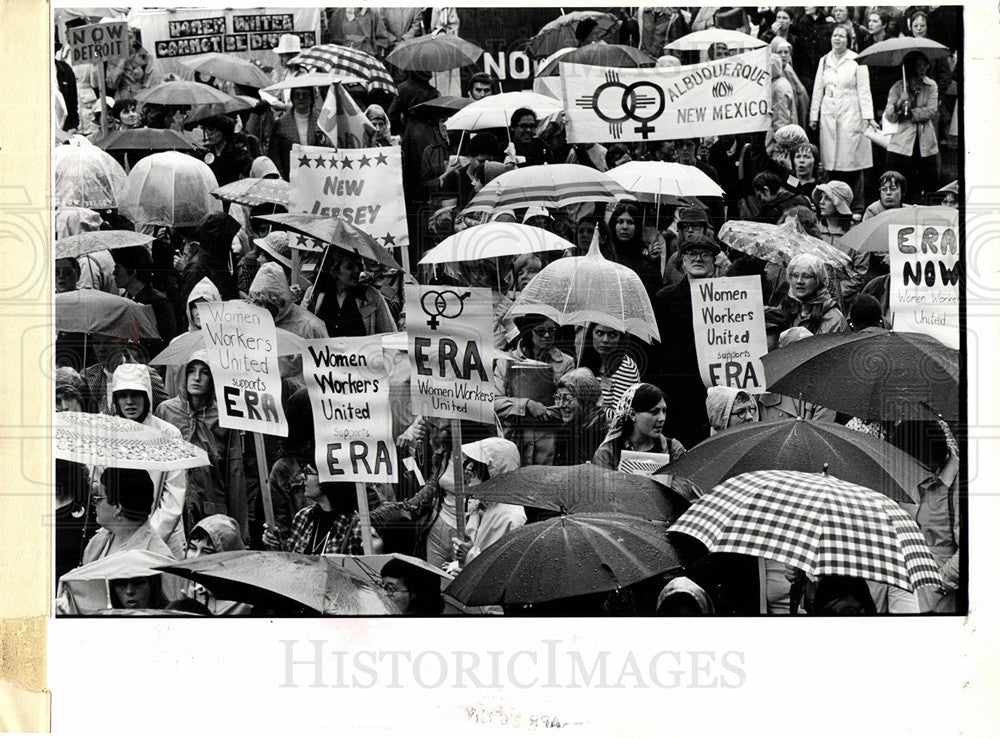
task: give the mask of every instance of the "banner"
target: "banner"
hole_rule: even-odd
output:
[[[770,127],[771,82],[769,68],[769,48],[765,48],[705,63],[669,68],[628,69],[559,63],[566,122],[567,140],[571,143],[653,141],[763,131]]]
[[[402,182],[401,149],[397,146],[341,150],[325,147],[296,145],[292,147],[290,162],[289,212],[321,215],[340,219],[363,230],[385,247],[399,247],[409,245]]]
[[[116,62],[128,56],[129,40],[128,27],[125,22],[108,22],[71,28],[66,31],[67,45],[69,49],[69,57],[67,61],[74,66],[82,64],[101,62]]]
[[[219,413],[219,423],[221,427],[287,437],[288,429],[281,402],[281,379],[278,367],[276,332],[272,316],[266,309],[238,300],[223,302],[208,302],[199,306],[209,365],[212,373]]]
[[[493,401],[496,391],[493,381],[493,314],[491,289],[413,285],[406,284],[404,288],[408,348],[411,364],[411,394],[414,414],[443,418],[466,419],[486,423],[494,423]]]
[[[397,482],[397,456],[392,431],[389,382],[383,355],[381,336],[367,337],[320,339],[307,342],[307,350],[302,353],[304,378],[312,406],[316,438],[315,460],[321,482],[345,481],[362,482]]]
[[[889,226],[890,296],[890,307],[892,315],[892,330],[930,335],[953,349],[959,349],[959,283],[962,271],[957,228],[919,225],[917,226]]]
[[[767,344],[761,284],[758,275],[690,280],[693,328],[701,378],[706,387],[727,386],[757,394],[765,392],[766,384],[762,356],[767,353]]]
[[[375,133],[375,128],[340,82],[330,86],[317,120],[317,127],[339,148],[359,148],[370,146]]]

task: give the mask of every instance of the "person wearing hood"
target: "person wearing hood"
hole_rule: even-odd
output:
[[[707,389],[706,408],[713,435],[728,428],[748,423],[752,423],[758,421],[758,413],[755,401],[747,392],[726,386],[714,386]]]
[[[685,447],[677,440],[664,436],[662,432],[667,412],[667,401],[659,388],[651,384],[641,383],[632,386],[624,393],[619,401],[609,430],[604,440],[593,456],[593,464],[612,470],[618,469],[622,450],[666,454],[672,463],[686,452]]]
[[[181,279],[181,294],[185,300],[199,282],[206,277],[214,283],[223,301],[239,299],[239,295],[236,281],[232,245],[240,229],[240,223],[226,213],[216,212],[208,215],[195,227],[182,229],[181,234],[187,242],[187,248],[191,254],[183,268]]]
[[[205,518],[195,525],[191,532],[183,558],[189,560],[202,556],[221,552],[246,550],[236,521],[227,515],[215,514]],[[187,598],[204,604],[214,616],[230,616],[247,614],[252,607],[238,602],[217,599],[200,584],[190,582],[184,593]]]
[[[184,439],[207,451],[210,466],[186,470],[187,487],[183,515],[185,531],[189,533],[200,520],[212,514],[226,514],[236,520],[244,540],[249,538],[247,493],[240,432],[219,426],[219,414],[207,352],[200,350],[194,352],[184,368],[184,384],[176,396],[162,403],[155,411],[157,417],[176,426]]]
[[[813,334],[845,332],[847,328],[847,321],[829,290],[829,278],[826,267],[820,258],[810,254],[798,254],[789,261],[787,269],[789,291],[779,307],[783,312],[787,321],[787,327],[803,326]]]
[[[146,353],[142,347],[110,337],[94,335],[90,343],[97,361],[80,373],[87,388],[87,394],[85,398],[87,402],[86,411],[96,413],[115,414],[108,391],[114,372],[120,364],[142,364],[149,375],[152,391],[152,406],[153,410],[168,397],[164,384],[158,373],[143,363]]]
[[[108,387],[108,402],[114,414],[144,425],[169,436],[180,438],[182,434],[174,425],[153,415],[152,408],[152,387],[148,367],[140,364],[123,364],[115,369]],[[180,523],[185,501],[186,487],[186,477],[183,469],[167,472],[150,472],[154,485],[154,500],[148,523],[170,548],[176,558],[181,558],[185,547],[183,528]]]
[[[561,424],[558,428],[552,465],[557,466],[577,465],[589,462],[607,434],[608,418],[602,404],[602,395],[600,383],[591,370],[581,367],[569,371],[557,381],[554,402],[556,409],[560,416]]]
[[[687,577],[675,577],[666,584],[657,597],[656,608],[656,615],[665,616],[686,616],[711,615],[715,613],[713,603],[704,589]]]
[[[388,146],[399,145],[400,141],[399,136],[394,136],[390,135],[389,119],[387,114],[382,106],[374,103],[366,108],[364,112],[366,117],[375,129],[371,143],[372,146]]]
[[[193,332],[201,329],[202,325],[198,304],[204,302],[220,302],[222,299],[216,286],[208,277],[204,277],[196,284],[187,297],[183,322],[187,325],[187,332]],[[174,397],[182,390],[184,371],[182,366],[171,365],[166,367],[163,383],[167,397]]]

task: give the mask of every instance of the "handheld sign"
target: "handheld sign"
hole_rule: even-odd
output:
[[[66,31],[70,56],[69,63],[74,66],[87,63],[116,62],[128,56],[129,41],[128,28],[125,21],[94,24],[71,28]]]
[[[494,421],[493,403],[496,390],[493,384],[493,358],[492,298],[490,289],[440,286],[405,285],[406,327],[411,365],[411,396],[414,414],[490,423]]]
[[[366,337],[322,339],[309,341],[303,355],[303,373],[313,412],[316,440],[315,460],[321,482],[345,481],[364,482],[397,482],[397,456],[392,434],[392,420],[389,402],[390,390],[380,336]]]
[[[278,368],[276,333],[272,316],[266,309],[236,300],[225,302],[210,302],[202,304],[200,312],[206,337],[205,342],[219,409],[219,423],[221,427],[287,437],[288,429],[281,402],[281,380]]]
[[[889,226],[890,308],[892,312],[892,327],[894,331],[915,332],[932,336],[951,348],[959,349],[959,283],[962,271],[957,227],[917,226]]]
[[[706,387],[717,386],[728,386],[754,394],[763,393],[767,387],[761,358],[767,351],[766,331],[760,278],[756,276],[690,279],[694,334],[701,378]]]

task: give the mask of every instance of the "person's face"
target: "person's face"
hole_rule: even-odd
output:
[[[74,259],[56,259],[55,270],[55,281],[56,293],[62,293],[75,290],[77,285],[78,275]]]
[[[632,411],[635,432],[645,437],[655,438],[661,434],[666,415],[666,401],[661,399],[654,407],[647,411]]]
[[[136,390],[124,390],[116,393],[116,401],[117,407],[122,416],[127,419],[137,421],[144,413],[146,409],[147,398],[144,392]]]
[[[820,214],[824,217],[831,217],[837,214],[836,206],[833,200],[824,192],[822,192],[818,203]]]
[[[790,63],[792,48],[788,45],[781,45],[776,48],[774,52],[781,60],[783,65],[786,66]]]
[[[182,109],[178,109],[172,113],[170,121],[170,127],[176,130],[180,130],[183,126],[186,116],[186,111]]]
[[[215,545],[208,536],[198,535],[189,539],[184,558],[189,559],[196,558],[200,556],[213,554],[217,552]]]
[[[313,96],[307,89],[303,88],[292,89],[291,98],[292,104],[295,112],[301,115],[307,114],[311,111],[313,103]]]
[[[842,6],[832,8],[832,17],[836,23],[843,23],[847,20],[848,16],[848,12],[847,8]]]
[[[562,423],[568,423],[578,417],[582,409],[580,402],[570,391],[564,388],[559,388],[554,396],[554,403],[561,417]]]
[[[626,211],[620,214],[615,224],[615,231],[617,238],[621,241],[630,241],[634,238],[636,231],[636,224],[631,214]]]
[[[757,419],[757,407],[755,402],[751,399],[739,400],[735,402],[730,414],[729,423],[729,427],[749,423],[754,423]]]
[[[867,29],[872,34],[876,34],[880,32],[884,29],[884,24],[881,18],[878,14],[870,14],[868,18]]]
[[[121,113],[119,117],[123,127],[130,128],[138,127],[139,123],[139,114],[134,106],[127,106]]]
[[[283,66],[287,67],[290,60],[296,56],[297,54],[293,52],[289,53],[284,53],[278,54],[280,62]]]
[[[528,144],[532,139],[537,125],[537,121],[534,116],[529,116],[525,115],[518,119],[518,121],[512,125],[512,133],[514,138],[517,143]]]
[[[345,287],[350,288],[357,287],[359,283],[359,278],[361,270],[360,264],[355,259],[343,259],[333,271],[333,275],[336,282]]]
[[[219,144],[224,140],[224,136],[221,130],[213,127],[205,128],[205,134],[206,140],[210,146],[215,146]]]
[[[209,367],[200,361],[194,362],[188,367],[186,378],[186,389],[189,394],[195,397],[205,397],[209,392],[211,388],[212,377]]]
[[[728,46],[723,43],[714,43],[709,47],[708,54],[708,58],[710,61],[721,58],[727,57],[729,54]]]
[[[760,202],[765,203],[770,202],[775,199],[776,195],[772,195],[770,191],[766,188],[755,188],[755,193],[756,197]]]
[[[383,135],[388,132],[388,123],[384,118],[377,114],[369,119],[375,129],[377,134]]]
[[[382,579],[384,591],[397,607],[401,613],[408,613],[413,605],[414,595],[406,586],[404,580],[400,578],[387,576]]]
[[[516,286],[519,291],[524,289],[531,280],[540,270],[536,263],[532,262],[525,266],[518,274]]]
[[[446,124],[446,118],[440,118],[438,122],[440,136],[446,141],[450,141],[448,131]]]
[[[480,476],[479,465],[472,459],[466,457],[463,467],[463,473],[464,483],[466,487],[473,487],[481,484],[483,480]]]
[[[96,523],[106,528],[116,520],[118,513],[118,508],[110,504],[107,498],[103,485],[96,484],[91,499],[94,506]]]
[[[695,248],[685,251],[682,257],[682,266],[686,274],[692,278],[702,278],[711,276],[714,270],[714,254],[708,249]]]
[[[675,148],[678,163],[688,165],[693,165],[695,161],[695,155],[696,147],[693,141],[684,141],[677,144]]]
[[[949,192],[945,193],[942,199],[942,205],[947,207],[951,207],[957,209],[959,204],[957,195],[953,193]]]
[[[492,91],[490,84],[483,82],[477,82],[472,85],[470,96],[473,100],[478,100],[490,95]]]
[[[583,222],[578,225],[576,243],[577,241],[577,246],[586,249],[590,246],[596,226],[593,222]]]
[[[791,21],[790,17],[786,11],[781,10],[776,13],[775,19],[779,26],[782,30],[786,30],[790,25]]]
[[[201,318],[198,305],[197,303],[193,303],[190,307],[191,322],[199,329],[202,327]]]
[[[816,276],[810,269],[798,268],[788,273],[789,290],[790,294],[794,297],[801,300],[807,299],[813,295],[819,288],[819,282]]]
[[[681,241],[683,241],[696,236],[702,236],[706,235],[706,229],[703,223],[695,223],[683,222],[678,225],[678,230]]]
[[[122,580],[116,580],[113,584],[115,594],[124,609],[144,609],[149,607],[152,599],[152,585],[150,579],[146,577],[140,577]]]
[[[880,187],[880,200],[883,206],[888,209],[897,208],[901,205],[902,199],[902,189],[899,183],[893,180],[886,180]]]
[[[841,27],[836,28],[831,35],[831,48],[835,51],[839,52],[845,50],[847,47],[848,38],[847,31]]]
[[[542,352],[548,351],[553,347],[557,329],[555,321],[547,320],[532,328],[533,337],[532,335],[534,345],[537,351]]]
[[[925,77],[930,69],[930,65],[928,61],[921,57],[916,60],[914,67],[916,72],[917,77]]]
[[[926,37],[928,28],[926,19],[922,16],[916,16],[911,23],[911,31],[914,37],[919,38]]]
[[[113,273],[113,277],[117,286],[123,288],[129,284],[130,280],[128,273],[120,264],[116,264]]]
[[[793,158],[793,164],[796,176],[798,177],[813,176],[815,163],[815,159],[811,150],[807,149],[800,149],[795,152]]]
[[[56,412],[63,412],[67,411],[78,412],[82,412],[83,408],[76,396],[72,394],[64,392],[56,392],[55,405]]]
[[[312,502],[318,502],[323,496],[320,486],[318,473],[312,468],[305,470],[303,477],[303,496]]]
[[[622,332],[606,326],[599,325],[594,328],[592,336],[594,348],[597,353],[602,356],[614,351],[618,346],[622,337]]]

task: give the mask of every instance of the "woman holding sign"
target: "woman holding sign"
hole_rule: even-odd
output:
[[[654,385],[642,383],[631,386],[622,396],[617,405],[611,427],[604,441],[594,454],[593,463],[604,468],[618,469],[623,450],[663,454],[669,457],[669,463],[676,460],[686,452],[684,446],[676,440],[663,435],[662,430],[666,417],[667,405],[663,393]]]

